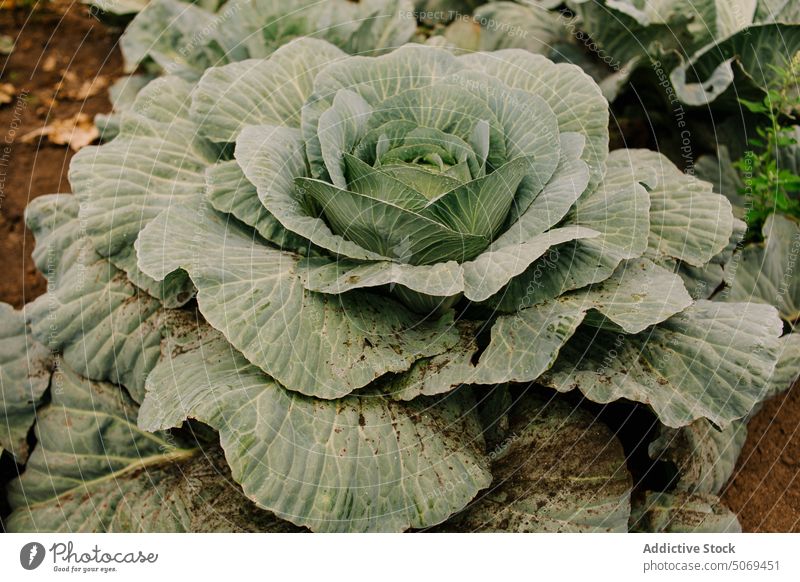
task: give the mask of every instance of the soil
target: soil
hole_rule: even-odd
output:
[[[737,513],[745,531],[754,532],[800,532],[800,383],[796,383],[790,391],[769,401],[748,425],[748,436],[735,473],[722,498],[731,509]]]
[[[67,146],[53,145],[45,139],[24,143],[19,138],[58,119],[67,119],[80,112],[90,115],[110,110],[106,90],[85,99],[70,97],[67,90],[57,88],[67,71],[73,73],[70,79],[111,81],[122,74],[122,61],[117,45],[119,31],[110,29],[90,15],[85,5],[64,0],[36,3],[33,12],[26,8],[7,10],[5,0],[0,3],[0,34],[12,35],[18,43],[9,58],[0,56],[0,82],[14,85],[16,94],[10,103],[0,106],[0,262],[0,300],[19,308],[45,291],[46,283],[36,271],[30,256],[34,241],[22,222],[24,209],[31,199],[44,194],[70,191],[67,179],[68,166],[73,153]],[[800,532],[800,386],[768,403],[750,423],[749,435],[735,474],[724,495],[724,500],[739,515],[744,531]],[[10,153],[3,150],[10,141]],[[28,95],[24,104],[19,95]]]

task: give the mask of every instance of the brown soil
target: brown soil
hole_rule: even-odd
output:
[[[0,82],[15,85],[17,99],[0,107],[0,230],[0,301],[20,307],[45,291],[45,280],[36,272],[30,257],[33,241],[23,224],[23,209],[32,198],[44,194],[70,191],[66,173],[72,153],[67,146],[55,146],[45,140],[21,144],[19,137],[59,119],[66,119],[81,111],[91,115],[110,110],[106,90],[86,99],[71,99],[56,88],[66,71],[74,73],[73,79],[90,80],[99,77],[112,80],[121,74],[121,58],[116,44],[119,35],[88,15],[87,6],[65,0],[37,4],[33,11],[4,9],[7,0],[0,0],[0,33],[15,37],[18,44],[9,58],[0,57]],[[739,516],[745,531],[800,531],[800,386],[792,391],[769,402],[751,422],[749,436],[733,480],[723,498]],[[4,152],[7,137],[12,141],[10,153]],[[28,95],[27,103],[20,105],[19,94]]]
[[[800,532],[800,382],[788,392],[769,401],[748,425],[748,436],[734,476],[723,496],[724,501],[738,514],[744,530],[752,532]]]

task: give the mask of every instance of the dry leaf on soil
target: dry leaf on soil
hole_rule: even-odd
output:
[[[13,84],[7,83],[0,83],[0,106],[10,103],[13,99],[16,93],[16,89]]]
[[[52,72],[56,69],[57,63],[57,57],[53,54],[49,54],[45,59],[42,65],[42,70],[46,72]]]
[[[24,142],[29,142],[40,136],[47,136],[51,143],[59,145],[69,145],[75,152],[89,144],[99,137],[99,132],[90,116],[84,113],[79,113],[67,119],[57,119],[51,124],[30,132],[20,139]]]

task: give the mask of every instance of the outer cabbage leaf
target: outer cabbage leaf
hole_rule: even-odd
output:
[[[462,381],[484,384],[492,384],[506,382],[524,382],[534,380],[553,365],[560,350],[575,332],[586,314],[573,303],[554,301],[543,303],[521,311],[514,315],[500,317],[492,327],[490,344],[481,355],[472,374]]]
[[[635,170],[649,189],[650,205],[650,221],[649,254],[655,257],[670,257],[696,267],[702,267],[728,245],[733,228],[733,217],[730,203],[723,195],[712,193],[712,185],[680,171],[662,154],[645,150],[618,150],[611,155],[615,158],[628,157]]]
[[[487,304],[504,312],[513,312],[559,296],[566,292],[600,282],[610,277],[623,260],[640,257],[647,249],[650,226],[649,217],[650,203],[648,194],[629,156],[615,154],[610,157],[607,172],[598,186],[585,191],[566,215],[563,225],[574,225],[598,231],[600,236],[593,238],[589,237],[553,248],[532,264],[494,297]],[[530,211],[520,221],[525,222]]]
[[[745,198],[739,193],[746,187],[737,170],[733,165],[728,147],[724,145],[717,145],[717,155],[704,155],[699,157],[695,165],[696,176],[713,184],[713,191],[724,194],[732,204],[734,215],[738,218],[743,218],[745,214]]]
[[[177,274],[162,283],[151,280],[137,270],[131,248],[141,229],[163,209],[183,201],[198,206],[205,186],[205,169],[219,158],[222,150],[197,135],[197,126],[189,117],[189,93],[192,86],[176,77],[165,77],[152,82],[140,92],[122,124],[119,136],[107,144],[82,149],[72,160],[70,168],[70,183],[81,204],[81,220],[97,252],[128,273],[137,284],[170,307],[179,306],[191,297],[191,285],[184,275]]]
[[[109,99],[114,110],[118,112],[130,109],[135,104],[136,96],[147,84],[153,80],[152,76],[145,74],[133,74],[120,77],[113,82],[109,89]]]
[[[567,295],[523,309],[515,314],[500,317],[492,328],[490,343],[479,359],[473,381],[484,384],[507,382],[526,382],[536,380],[553,365],[560,352],[590,311],[597,311],[602,317],[594,323],[602,325],[606,320],[630,333],[636,333],[679,312],[691,302],[679,278],[647,261],[624,262],[611,278],[586,290]],[[591,335],[587,330],[580,336]]]
[[[19,464],[24,464],[28,455],[27,436],[34,422],[38,408],[49,385],[52,365],[52,355],[46,347],[33,339],[22,311],[16,311],[8,304],[0,303],[0,446],[11,453]]]
[[[238,163],[234,160],[228,160],[209,167],[206,171],[206,200],[217,211],[231,215],[254,229],[266,240],[277,247],[303,254],[311,253],[313,249],[309,242],[284,228],[281,224],[260,202],[256,188],[244,175]]]
[[[206,451],[185,447],[167,433],[151,434],[136,428],[137,407],[117,386],[90,382],[63,366],[54,376],[53,400],[38,415],[36,430],[38,441],[24,473],[10,485],[10,500],[13,511],[5,523],[9,532],[158,532],[291,531],[295,528],[254,506],[229,479],[220,454],[212,447]]]
[[[346,0],[247,0],[229,0],[217,18],[222,24],[218,27],[217,40],[224,47],[231,60],[241,60],[245,58],[263,58],[292,39],[299,36],[312,36],[326,40],[352,54],[377,54],[408,42],[416,30],[416,20],[410,16],[412,5],[408,0],[361,0],[357,3]]]
[[[780,355],[770,381],[770,386],[765,398],[769,398],[790,389],[800,378],[800,366],[797,365],[800,360],[800,334],[797,333],[785,334],[781,339]]]
[[[421,394],[431,395],[445,392],[461,384],[496,384],[506,382],[527,382],[535,380],[552,366],[562,348],[584,320],[593,324],[619,326],[631,334],[660,322],[685,308],[691,301],[677,276],[643,259],[623,264],[611,278],[599,285],[521,310],[517,314],[499,317],[496,322],[459,323],[461,337],[456,346],[432,358],[421,359],[405,374],[382,383],[380,387],[395,398],[407,400]],[[485,350],[479,348],[476,336],[491,327],[491,338]]]
[[[631,514],[630,531],[635,532],[670,533],[741,533],[741,527],[735,514],[725,507],[717,497],[712,495],[702,494],[648,492],[644,500],[634,501]]]
[[[658,438],[649,445],[649,452],[651,457],[673,463],[678,471],[678,479],[675,485],[678,491],[719,495],[733,473],[747,435],[746,421],[755,414],[760,407],[759,402],[747,418],[734,422],[722,431],[705,419],[700,419],[687,426],[677,429],[662,427]],[[763,396],[763,401],[790,388],[800,373],[797,364],[800,359],[800,335],[788,334],[781,338],[780,357],[768,384],[768,389]]]
[[[494,481],[492,487],[482,494],[459,516],[441,528],[450,531],[539,532],[625,532],[628,527],[632,481],[627,469],[622,446],[609,429],[591,415],[560,400],[530,393],[522,397],[511,411],[507,436],[490,454]]]
[[[435,525],[462,508],[490,482],[478,420],[464,391],[439,400],[419,399],[405,405],[375,395],[351,396],[335,401],[318,400],[285,390],[231,348],[227,342],[213,335],[201,348],[178,355],[157,368],[149,378],[148,394],[139,418],[139,425],[152,431],[180,424],[186,418],[196,418],[217,429],[234,477],[251,499],[285,519],[316,531],[398,531]]]
[[[26,316],[30,322],[33,337],[54,351],[60,351],[68,366],[90,379],[124,384],[137,402],[143,395],[145,377],[159,357],[162,306],[156,299],[133,286],[123,273],[94,251],[78,217],[78,200],[72,195],[51,195],[37,198],[27,207],[26,220],[37,241],[33,256],[37,266],[48,278],[49,290],[26,307]]]
[[[94,122],[100,132],[102,141],[109,141],[118,135],[123,121],[125,112],[133,106],[137,94],[154,78],[149,74],[134,74],[121,77],[112,83],[108,92],[113,111],[107,114],[103,113],[95,115]]]
[[[347,260],[339,260],[332,262],[328,259],[310,260],[302,270],[303,282],[306,289],[323,293],[340,294],[353,289],[399,284],[418,292],[433,296],[446,297],[457,295],[465,290],[461,266],[456,261],[450,261],[422,266],[386,261],[363,263]]]
[[[640,2],[636,0],[571,0],[567,3],[580,17],[581,35],[588,33],[594,46],[599,47],[601,55],[613,57],[615,66],[622,62],[637,65],[650,61],[655,66],[671,69],[670,78],[678,98],[685,103],[696,106],[709,104],[723,94],[735,82],[738,94],[751,91],[753,87],[765,92],[770,86],[772,71],[770,66],[784,66],[800,46],[800,22],[796,8],[785,6],[782,0],[762,2],[754,0],[669,0],[665,2]],[[676,63],[675,54],[682,60]]]
[[[696,299],[709,299],[722,287],[725,280],[725,271],[734,260],[738,260],[738,253],[748,226],[742,220],[734,219],[730,240],[723,251],[714,256],[709,263],[701,267],[692,266],[677,259],[662,256],[656,260],[659,264],[677,273],[683,280],[692,297]]]
[[[448,392],[464,384],[472,383],[476,377],[474,358],[480,350],[477,340],[477,334],[488,329],[489,323],[483,322],[458,321],[456,325],[460,335],[458,343],[445,352],[430,358],[423,358],[414,363],[407,373],[396,375],[389,375],[376,382],[376,390],[394,399],[408,401],[420,396],[433,396]]]
[[[662,428],[658,438],[650,443],[648,451],[652,458],[673,463],[678,470],[679,478],[675,484],[678,491],[719,495],[732,474],[747,436],[746,421],[736,421],[721,431],[705,419],[700,419],[680,429]]]
[[[129,73],[135,72],[146,56],[154,61],[158,67],[170,74],[175,74],[190,80],[200,71],[219,63],[225,56],[221,47],[215,46],[208,42],[209,30],[212,34],[215,27],[219,26],[213,13],[200,7],[177,0],[149,0],[146,6],[127,27],[119,42],[125,62],[125,71]]]
[[[800,277],[797,273],[798,256],[800,255],[800,225],[791,219],[778,214],[772,214],[767,219],[762,230],[764,242],[747,246],[741,252],[737,260],[733,261],[727,270],[726,282],[730,287],[718,295],[719,299],[732,302],[751,302],[773,305],[779,309],[781,317],[791,324],[800,318]]]
[[[192,93],[191,116],[198,121],[200,134],[214,141],[233,142],[241,130],[248,126],[267,124],[290,127],[299,127],[301,108],[311,93],[314,76],[332,62],[346,55],[328,42],[309,38],[300,38],[283,46],[266,59],[251,59],[207,70]]]
[[[560,391],[579,389],[590,400],[605,403],[624,398],[650,405],[663,424],[677,429],[703,416],[721,428],[747,415],[763,396],[777,360],[782,325],[773,307],[750,304],[726,304],[699,300],[691,307],[650,330],[633,336],[615,335],[609,332],[582,330],[561,351],[561,358],[540,381]]]
[[[612,276],[604,281],[564,297],[584,310],[595,310],[600,317],[587,318],[587,323],[616,331],[620,329],[629,334],[636,334],[655,324],[663,322],[691,305],[692,300],[679,277],[645,258],[626,261],[621,263]]]
[[[605,13],[611,14],[610,20],[623,15],[633,20],[645,30],[662,25],[668,25],[660,31],[665,34],[672,26],[676,29],[672,34],[678,36],[683,28],[695,43],[702,43],[711,38],[721,38],[734,33],[753,22],[756,10],[757,0],[670,0],[659,2],[643,2],[639,0],[605,0],[605,8],[597,2],[590,2],[586,0],[569,0],[572,5],[581,5],[581,15]],[[609,36],[612,31],[597,29],[604,39]],[[633,38],[639,31],[628,31]]]
[[[704,4],[713,4],[714,0],[701,0],[693,3],[688,0],[670,0],[659,2],[639,2],[635,0],[606,0],[602,2],[594,0],[568,0],[569,6],[574,9],[580,21],[580,33],[591,37],[592,41],[603,50],[604,54],[610,55],[617,61],[627,62],[642,56],[672,49],[689,50],[696,42],[694,33],[687,25],[693,16],[699,16],[697,6]]]
[[[160,278],[179,268],[187,269],[198,290],[197,299],[200,310],[211,325],[222,331],[227,339],[252,362],[290,389],[322,398],[338,398],[366,385],[384,373],[405,371],[415,360],[443,352],[457,341],[457,335],[451,327],[452,316],[421,322],[400,304],[380,296],[356,292],[334,297],[308,291],[303,288],[299,264],[301,257],[268,247],[255,233],[212,211],[200,212],[180,206],[167,210],[145,229],[137,242],[140,268],[154,278]]]
[[[592,239],[601,235],[599,231],[577,225],[571,225],[565,227],[552,229],[546,232],[529,238],[515,245],[506,245],[498,244],[497,250],[490,250],[481,254],[475,259],[464,264],[465,296],[472,301],[485,301],[497,293],[515,276],[522,274],[529,266],[556,246],[570,241]]]
[[[766,22],[796,22],[800,21],[800,6],[790,0],[758,0],[756,11],[756,20]]]

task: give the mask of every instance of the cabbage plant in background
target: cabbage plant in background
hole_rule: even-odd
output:
[[[703,0],[699,1],[673,0],[669,2],[653,3],[636,0],[569,0],[568,4],[581,19],[583,28],[601,47],[624,61],[636,59],[646,68],[652,59],[662,62],[679,99],[689,106],[706,106],[724,94],[734,97],[756,90],[765,92],[774,73],[768,66],[785,66],[800,47],[800,11],[796,3],[779,0]]]
[[[566,59],[584,66],[603,85],[606,97],[613,101],[635,69],[661,68],[674,88],[677,99],[689,106],[706,106],[724,95],[735,104],[736,97],[745,94],[752,96],[767,90],[774,73],[770,66],[785,67],[800,47],[800,9],[795,2],[783,0],[672,0],[657,3],[640,0],[521,0],[485,3],[474,11],[476,27],[461,27],[450,36],[457,46],[470,49],[492,50],[509,46],[540,52],[558,60]]]
[[[432,528],[465,531],[737,530],[738,522],[716,497],[733,469],[748,416],[764,398],[790,386],[799,347],[771,305],[707,300],[724,282],[742,227],[725,198],[654,151],[608,149],[608,105],[597,84],[577,67],[517,49],[454,56],[449,50],[410,44],[377,56],[352,56],[327,39],[302,37],[261,55],[187,75],[184,70],[148,82],[117,117],[116,138],[76,154],[69,173],[74,195],[50,195],[32,201],[25,220],[37,239],[34,260],[49,282],[48,292],[19,312],[2,308],[0,442],[25,470],[9,487],[9,531],[397,531]],[[607,404],[622,400],[650,410],[661,428],[650,455],[678,467],[679,479],[670,491],[638,490],[621,443],[584,402]]]
[[[196,80],[208,67],[246,59],[267,57],[279,46],[299,36],[310,36],[324,39],[352,54],[376,54],[408,42],[416,30],[417,24],[413,5],[410,0],[361,0],[357,3],[346,0],[304,0],[300,1],[274,0],[230,0],[217,7],[189,4],[176,0],[153,0],[127,27],[120,40],[126,72],[134,73],[142,62],[152,71],[178,75],[189,80]]]

